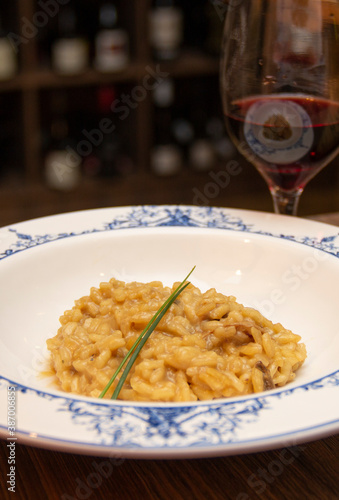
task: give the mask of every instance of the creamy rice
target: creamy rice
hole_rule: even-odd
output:
[[[280,324],[274,324],[255,310],[239,304],[233,296],[226,296],[213,289],[203,293],[191,283],[179,296],[149,338],[137,358],[119,395],[119,399],[138,401],[152,401],[173,402],[205,400],[243,395],[282,386],[294,379],[296,370],[301,366],[306,358],[306,349],[299,336],[286,329]],[[141,283],[125,283],[114,278],[91,289],[89,295],[75,301],[75,305],[60,318],[61,325],[56,336],[46,341],[51,354],[51,366],[61,390],[94,397],[98,397],[127,353],[151,318],[178,285],[174,284],[172,288],[163,286],[161,282]],[[120,375],[105,397],[111,397]]]

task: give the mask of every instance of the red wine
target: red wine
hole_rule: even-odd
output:
[[[295,191],[303,188],[312,177],[335,157],[339,150],[339,103],[328,100],[305,95],[298,95],[279,94],[268,96],[256,96],[233,102],[230,107],[230,112],[225,116],[230,135],[243,155],[256,166],[270,186],[275,186],[285,191]]]

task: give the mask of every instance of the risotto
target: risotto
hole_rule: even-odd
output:
[[[280,324],[274,324],[257,311],[239,304],[233,296],[226,296],[212,289],[203,293],[191,283],[178,297],[145,344],[134,364],[119,395],[119,399],[137,401],[176,402],[204,400],[237,396],[260,392],[282,386],[294,379],[296,370],[301,366],[306,358],[306,349],[299,336],[286,329]],[[179,283],[174,284],[172,288],[163,286],[161,282],[140,283],[136,282],[127,283],[113,279],[90,289],[90,295],[76,300],[73,308],[60,317],[61,326],[56,336],[46,341],[51,354],[51,366],[59,387],[64,391],[94,397],[98,397],[146,325]],[[110,397],[119,379],[120,374],[105,396]]]

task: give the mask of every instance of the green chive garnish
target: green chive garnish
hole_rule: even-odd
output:
[[[111,386],[128,359],[129,360],[112,395],[111,399],[117,399],[121,389],[136,359],[147,340],[167,311],[182,291],[190,284],[187,280],[194,270],[195,265],[190,272],[158,310],[146,326],[124,358],[106,386],[99,396],[99,398],[103,398]]]

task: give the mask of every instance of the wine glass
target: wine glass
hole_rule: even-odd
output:
[[[275,213],[296,215],[299,198],[307,182],[335,157],[339,150],[339,0],[229,0],[225,23],[220,72],[222,101],[228,133],[242,155],[252,163],[266,180],[273,198]]]

